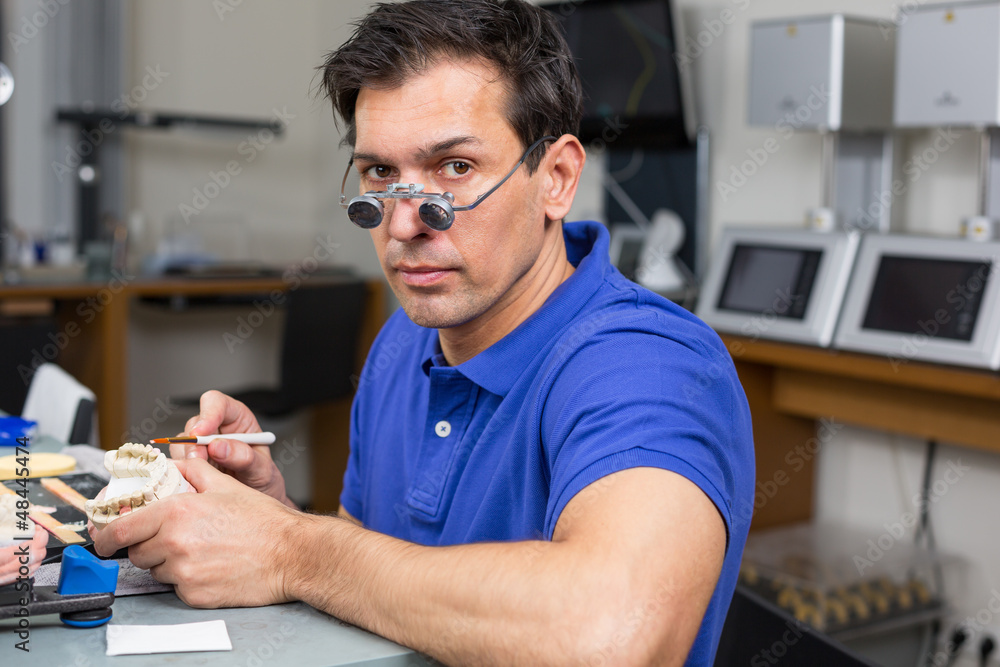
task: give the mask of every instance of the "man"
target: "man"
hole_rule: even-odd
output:
[[[692,315],[629,282],[608,264],[608,234],[598,223],[564,225],[586,156],[576,136],[582,95],[571,57],[552,17],[524,2],[420,0],[377,6],[323,66],[323,85],[345,123],[362,189],[381,193],[348,209],[350,217],[370,232],[388,281],[402,304],[374,343],[353,404],[350,459],[339,518],[299,514],[266,450],[222,439],[184,454],[178,466],[200,493],[174,496],[115,522],[94,537],[101,554],[129,544],[131,561],[176,587],[179,597],[194,606],[258,605],[297,599],[451,664],[710,664],[736,579],[754,489],[749,411],[731,363],[718,338]],[[205,434],[259,430],[245,406],[217,392],[207,392],[186,433]],[[454,194],[454,226],[441,199]],[[226,476],[201,460],[207,457],[233,476]]]

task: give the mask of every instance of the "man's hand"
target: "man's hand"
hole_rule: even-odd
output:
[[[177,467],[197,491],[168,497],[122,517],[100,530],[89,527],[97,552],[106,557],[127,545],[130,560],[138,567],[149,570],[158,581],[175,585],[178,596],[186,603],[195,607],[257,606],[290,601],[284,590],[284,564],[281,554],[294,533],[299,513],[219,472],[202,460],[177,460]]]
[[[173,444],[170,448],[171,457],[176,460],[182,459],[199,458],[210,461],[221,470],[247,485],[272,497],[291,507],[296,507],[287,496],[283,477],[272,460],[269,446],[252,446],[239,441],[223,439],[225,433],[249,433],[260,432],[261,428],[252,412],[242,403],[218,391],[212,390],[204,393],[200,400],[200,413],[187,422],[183,436],[205,436],[218,433],[224,435],[206,445]]]

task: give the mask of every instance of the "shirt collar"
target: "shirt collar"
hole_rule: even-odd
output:
[[[505,396],[522,373],[526,362],[538,352],[540,341],[552,340],[577,313],[602,284],[611,268],[609,256],[609,235],[605,226],[596,222],[564,223],[563,230],[568,259],[576,268],[575,272],[552,293],[543,305],[513,331],[490,347],[454,368],[471,381],[496,395]],[[428,374],[431,367],[444,364],[437,335],[432,336],[425,351],[423,369]]]

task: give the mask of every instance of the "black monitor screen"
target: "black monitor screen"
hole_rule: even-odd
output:
[[[669,0],[573,0],[543,6],[559,18],[582,80],[584,96],[584,115],[579,136],[584,143],[603,142],[603,147],[651,146],[670,147],[687,144],[678,65],[675,56],[675,34]]]
[[[717,307],[721,310],[728,310],[761,314],[766,313],[790,319],[803,320],[816,278],[823,251],[809,248],[801,248],[740,244],[735,246],[722,292]]]
[[[881,258],[862,326],[869,329],[909,334],[922,334],[955,340],[971,341],[985,289],[991,274],[992,263],[988,261],[952,260],[886,255]]]

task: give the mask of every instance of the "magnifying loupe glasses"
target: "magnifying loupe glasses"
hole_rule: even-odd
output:
[[[455,212],[474,209],[508,180],[535,149],[544,142],[558,139],[554,136],[546,136],[531,144],[511,170],[496,184],[470,204],[455,206],[453,193],[424,193],[424,184],[406,183],[394,183],[387,185],[385,191],[369,191],[348,201],[344,190],[353,164],[353,158],[349,163],[343,179],[340,197],[340,205],[346,208],[349,219],[358,226],[365,229],[376,228],[383,220],[384,208],[382,200],[405,199],[423,199],[417,211],[421,221],[433,230],[444,231],[452,227]]]

